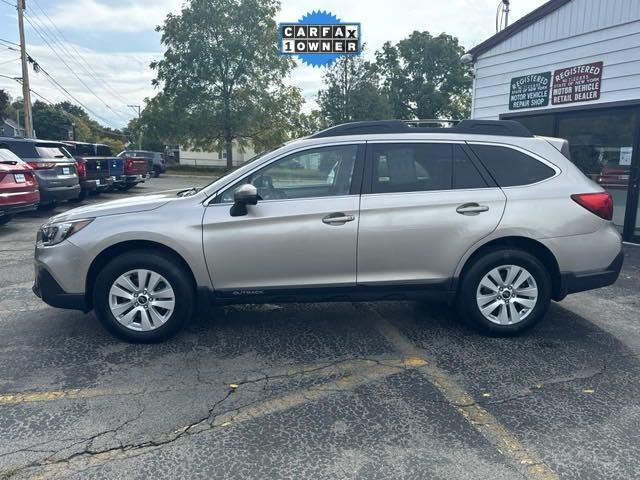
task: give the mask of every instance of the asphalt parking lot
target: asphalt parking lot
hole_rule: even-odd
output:
[[[572,296],[552,307],[546,320],[525,336],[504,339],[484,337],[464,325],[443,305],[417,303],[272,305],[218,308],[198,317],[178,337],[159,345],[136,345],[120,342],[104,331],[93,315],[50,308],[32,294],[32,255],[36,229],[51,213],[20,215],[0,231],[0,478],[261,478],[598,479],[639,479],[640,449],[640,247],[626,246],[627,262],[616,286]],[[205,178],[164,176],[126,193],[105,194],[88,200],[95,202],[128,195],[208,183]]]

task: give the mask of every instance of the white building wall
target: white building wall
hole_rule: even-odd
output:
[[[220,152],[216,151],[200,151],[185,149],[180,146],[180,164],[184,165],[216,167],[226,167],[227,163],[226,158],[220,158],[221,156]],[[241,150],[235,143],[233,146],[233,165],[236,166],[243,163],[251,158],[255,155],[254,149],[250,147],[246,147]]]
[[[472,119],[498,119],[500,114],[509,113],[509,95],[511,78],[519,76],[554,70],[566,67],[600,61],[604,62],[600,100],[571,104],[563,106],[585,105],[635,99],[640,99],[640,0],[574,0],[476,58],[474,97]],[[542,111],[554,107],[550,102],[549,106],[533,109],[514,110],[510,112]]]

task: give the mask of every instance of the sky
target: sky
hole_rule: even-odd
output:
[[[123,127],[136,113],[129,105],[144,105],[144,99],[157,94],[151,84],[154,74],[148,63],[162,57],[163,47],[155,27],[161,24],[168,13],[179,13],[185,0],[26,0],[25,34],[28,53],[71,95],[88,109],[91,116],[104,125],[114,128]],[[312,10],[327,10],[344,22],[361,22],[363,40],[367,45],[366,57],[370,57],[387,41],[396,42],[407,37],[413,30],[428,31],[435,35],[444,32],[457,37],[467,50],[495,33],[495,16],[499,0],[281,0],[282,8],[276,19],[280,22],[294,22]],[[301,88],[306,101],[304,109],[308,111],[314,108],[318,90],[322,87],[323,69],[298,63],[287,82]],[[17,14],[14,5],[16,0],[0,0],[0,40],[18,43]],[[30,71],[31,89],[48,101],[57,102],[71,99],[51,83],[44,74]],[[19,52],[0,46],[0,75],[21,77]],[[546,0],[511,0],[510,23],[543,4]],[[21,86],[13,80],[0,76],[0,88],[6,90],[13,98],[21,97]],[[32,102],[39,97],[32,94]]]

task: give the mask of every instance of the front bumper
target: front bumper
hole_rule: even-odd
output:
[[[561,291],[560,293],[562,298],[569,294],[600,288],[611,285],[616,282],[622,268],[624,260],[624,252],[621,250],[611,264],[603,270],[587,272],[582,272],[578,274],[571,272],[561,272]]]
[[[86,298],[85,294],[72,294],[65,292],[49,272],[44,268],[40,266],[35,266],[35,280],[32,289],[33,293],[49,305],[58,308],[80,310],[84,312],[90,311]]]

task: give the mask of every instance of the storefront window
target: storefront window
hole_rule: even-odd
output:
[[[535,135],[546,136],[554,136],[554,119],[553,115],[533,115],[535,116],[521,117],[515,119],[528,128],[531,133]]]
[[[563,115],[559,115],[558,122],[558,137],[564,138],[569,141],[572,161],[587,175],[602,186],[612,194],[614,202],[614,223],[622,230],[624,223],[629,177],[631,166],[633,138],[635,123],[635,114],[631,112],[610,112],[610,113]]]

